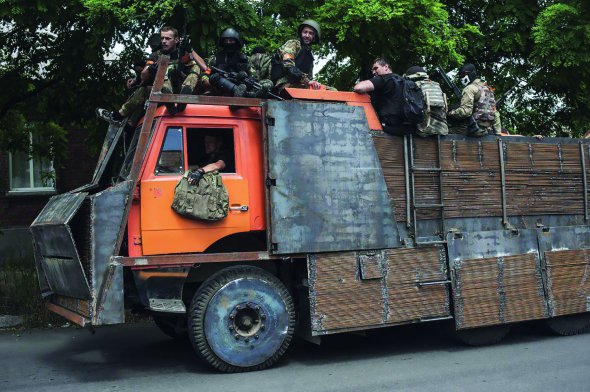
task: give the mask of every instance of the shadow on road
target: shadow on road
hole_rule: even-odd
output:
[[[73,379],[84,382],[111,380],[154,374],[162,375],[183,373],[200,374],[216,374],[217,372],[197,357],[188,339],[171,339],[164,335],[151,323],[142,324],[106,327],[101,327],[93,336],[84,330],[72,330],[55,332],[67,334],[68,338],[58,348],[46,352],[42,359],[50,366],[56,368]],[[454,352],[464,350],[484,350],[488,348],[475,348],[463,346],[452,338],[448,322],[433,322],[424,324],[409,325],[375,330],[364,335],[352,333],[324,336],[320,346],[295,338],[284,359],[277,364],[278,369],[293,366],[317,366],[383,358],[402,361],[411,359],[415,355],[426,352]],[[514,326],[511,333],[500,345],[524,344],[552,338],[538,331],[528,323]]]

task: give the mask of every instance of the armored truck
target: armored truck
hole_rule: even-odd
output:
[[[323,335],[446,319],[460,339],[475,346],[499,341],[514,323],[537,320],[560,335],[579,333],[590,327],[590,233],[588,203],[588,172],[590,148],[589,140],[506,136],[467,137],[456,135],[422,138],[385,135],[367,96],[345,92],[288,89],[288,101],[161,94],[166,58],[162,60],[144,117],[134,130],[124,126],[110,126],[90,184],[52,198],[31,226],[40,287],[49,309],[79,325],[91,327],[123,323],[128,310],[148,312],[161,330],[172,337],[187,335],[196,353],[219,371],[230,372],[264,369],[274,364],[285,353],[295,332],[315,341]],[[189,219],[171,210],[175,188],[184,173],[199,161],[205,136],[215,134],[233,158],[220,175],[229,195],[228,217],[214,223]],[[185,111],[172,116],[161,103],[187,102]]]

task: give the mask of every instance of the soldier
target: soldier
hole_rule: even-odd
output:
[[[404,77],[413,81],[421,88],[425,102],[425,117],[423,122],[417,125],[417,135],[423,137],[431,135],[448,135],[448,129],[446,117],[448,111],[446,96],[437,82],[431,80],[423,67],[419,66],[412,66],[405,72]]]
[[[354,87],[354,91],[358,93],[371,93],[371,100],[382,124],[384,132],[398,136],[416,133],[416,124],[411,124],[404,122],[403,107],[402,84],[402,78],[398,75],[392,72],[391,68],[387,60],[383,58],[377,58],[374,62],[372,68],[373,78],[359,82]]]
[[[314,59],[311,48],[312,44],[320,43],[321,31],[319,24],[313,20],[305,20],[298,26],[298,39],[293,39],[288,41],[279,48],[272,61],[271,78],[275,84],[275,88],[278,93],[287,87],[320,89],[321,85],[319,82],[313,80],[313,65]]]
[[[271,59],[268,55],[266,49],[262,46],[256,46],[252,51],[249,61],[254,72],[253,77],[259,81],[271,79]]]
[[[206,86],[208,84],[213,95],[221,95],[228,96],[243,97],[247,89],[247,85],[240,83],[236,83],[223,76],[219,71],[215,70],[215,68],[225,72],[249,76],[251,71],[248,58],[241,50],[243,43],[239,34],[234,28],[227,28],[221,33],[218,43],[220,49],[215,55],[210,57],[206,62],[212,67],[210,76],[203,76],[203,81]]]
[[[459,120],[451,126],[449,133],[462,134],[467,135],[467,119],[473,115],[480,129],[469,136],[483,136],[489,134],[493,134],[500,135],[502,128],[499,114],[496,110],[494,95],[492,89],[479,79],[474,65],[467,63],[460,68],[458,77],[461,83],[464,87],[461,100],[459,107],[448,112],[449,119]]]
[[[165,82],[162,88],[163,93],[179,92],[183,94],[192,94],[197,84],[200,71],[198,66],[191,56],[195,52],[188,48],[184,49],[182,55],[179,54],[178,45],[180,41],[177,29],[165,25],[160,32],[160,40],[161,48],[150,55],[140,75],[141,82],[133,93],[120,109],[112,112],[97,107],[96,112],[97,116],[115,125],[120,125],[124,118],[128,117],[131,124],[138,119],[143,109],[143,105],[150,95],[153,81],[158,65],[158,60],[161,54],[169,55],[170,59]],[[166,103],[166,106],[171,114],[175,114],[179,111],[184,110],[185,104]]]

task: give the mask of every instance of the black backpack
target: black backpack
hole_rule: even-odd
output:
[[[425,102],[422,90],[415,82],[409,79],[402,78],[401,81],[403,105],[402,106],[403,115],[406,123],[421,124],[425,118]]]

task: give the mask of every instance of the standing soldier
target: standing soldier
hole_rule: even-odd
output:
[[[493,134],[500,135],[502,130],[499,113],[496,110],[495,100],[493,90],[477,76],[476,69],[473,64],[467,63],[460,68],[458,77],[461,83],[464,87],[459,107],[448,112],[448,118],[458,121],[450,127],[449,133],[468,135],[467,121],[472,114],[480,129],[469,136],[484,136],[488,134]]]
[[[298,26],[298,39],[292,39],[283,44],[273,58],[271,72],[271,78],[278,93],[287,87],[320,89],[321,85],[319,82],[313,80],[313,65],[314,59],[311,48],[312,44],[320,43],[321,31],[319,24],[313,20],[305,20]]]
[[[400,136],[412,134],[416,132],[416,124],[412,124],[405,121],[403,110],[403,81],[401,77],[393,72],[389,63],[385,58],[378,58],[373,61],[372,72],[374,77],[368,80],[361,81],[354,86],[354,92],[359,93],[369,93],[371,96],[371,101],[377,113],[383,128],[383,131],[391,135]]]
[[[425,116],[423,123],[417,124],[417,135],[423,137],[434,135],[448,135],[447,119],[446,118],[448,109],[446,96],[437,82],[431,80],[423,67],[419,66],[412,66],[405,72],[404,77],[413,81],[421,88],[425,102],[425,108],[424,112]]]

